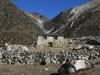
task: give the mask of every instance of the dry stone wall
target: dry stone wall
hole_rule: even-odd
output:
[[[84,48],[84,49],[80,51],[74,50],[69,51],[67,50],[62,50],[58,52],[54,51],[32,51],[32,52],[28,50],[27,49],[26,51],[27,47],[21,48],[21,46],[17,46],[17,45],[12,46],[12,49],[11,46],[7,45],[10,47],[10,51],[5,45],[3,48],[0,48],[0,61],[1,59],[0,63],[5,64],[22,64],[27,65],[25,64],[30,65],[28,64],[32,65],[35,64],[39,64],[43,65],[50,64],[65,63],[66,61],[77,60],[89,60],[96,59],[100,57],[100,47],[95,47],[94,49]]]

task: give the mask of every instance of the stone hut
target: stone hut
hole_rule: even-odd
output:
[[[38,38],[37,43],[37,47],[41,47],[46,48],[51,47],[55,48],[60,47],[58,48],[63,47],[65,39],[64,40],[64,36],[60,35],[39,35]]]

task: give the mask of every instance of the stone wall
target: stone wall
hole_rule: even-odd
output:
[[[6,48],[8,47],[3,46],[5,47],[1,48],[0,49],[0,63],[5,64],[18,64],[22,65],[21,64],[27,65],[31,64],[29,65],[38,64],[44,65],[49,64],[65,63],[66,61],[77,60],[89,60],[96,59],[100,57],[100,47],[98,46],[93,49],[90,49],[86,47],[82,48],[84,49],[80,51],[74,50],[69,51],[67,50],[61,50],[57,52],[55,51],[32,51],[32,52],[28,50],[25,49],[27,48],[22,49],[24,48],[20,48],[24,46],[13,45],[15,46],[11,46],[7,45],[10,47],[10,50]]]
[[[51,42],[52,46],[50,47],[55,47],[53,48],[59,47],[59,48],[63,46],[64,44],[65,39],[64,38],[63,36],[59,36],[56,38],[52,36],[47,36],[47,38],[45,38],[42,36],[38,36],[37,44],[37,48],[40,48],[41,46],[45,48],[47,48],[51,46],[49,45]]]

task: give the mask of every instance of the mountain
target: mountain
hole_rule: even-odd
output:
[[[11,0],[0,0],[0,46],[1,46],[5,45],[3,44],[7,42],[13,44],[29,44],[33,42],[37,39],[37,35],[40,34],[44,34],[43,30],[37,25],[36,24],[32,19],[31,19],[22,11],[13,3],[12,4]]]
[[[37,35],[42,34],[61,34],[65,36],[66,37],[75,37],[91,35],[100,35],[100,0],[92,0],[82,5],[75,7],[69,9],[60,13],[59,14],[59,15],[49,20],[49,19],[42,15],[38,13],[30,13],[26,11],[21,11],[15,4],[10,1],[12,0],[0,0],[0,46],[3,46],[7,41],[7,43],[16,44],[29,44],[37,40]]]
[[[49,34],[62,34],[67,37],[76,37],[80,36],[95,35],[99,35],[100,33],[100,0],[92,0],[82,5],[78,6],[72,8],[62,12],[57,16],[54,18],[43,23],[44,25],[44,29],[48,30],[49,32]]]
[[[63,12],[62,12],[57,16],[54,18],[44,22],[43,25],[44,25],[44,29],[45,29],[50,33],[54,32],[55,31],[61,27],[62,26],[66,24],[68,17],[67,17],[69,14],[71,10],[70,8],[69,10],[67,10]]]
[[[28,17],[37,25],[41,28],[41,31],[42,29],[45,34],[46,30],[45,31],[43,23],[47,20],[48,20],[46,17],[38,13],[30,13],[26,11],[23,11],[26,15]],[[42,17],[41,18],[41,16],[42,16]]]
[[[37,16],[43,20],[44,21],[50,20],[48,18],[43,15],[39,13],[33,12],[32,14],[36,15]]]

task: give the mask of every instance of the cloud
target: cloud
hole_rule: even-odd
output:
[[[39,12],[43,12],[42,8],[41,10],[40,8]]]

